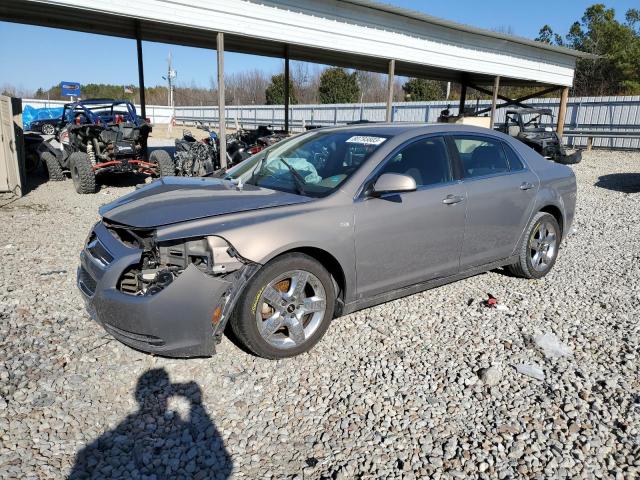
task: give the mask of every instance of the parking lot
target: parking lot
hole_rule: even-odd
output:
[[[176,360],[153,357],[121,345],[88,318],[74,283],[78,254],[100,206],[132,190],[135,182],[104,186],[94,195],[76,195],[70,181],[41,183],[20,200],[0,196],[0,356],[0,478],[59,478],[68,474],[138,478],[134,462],[152,463],[169,478],[191,478],[199,456],[212,470],[199,472],[196,478],[440,478],[638,478],[640,466],[640,153],[593,151],[576,168],[579,192],[575,229],[564,243],[554,270],[542,281],[526,281],[496,271],[338,318],[315,349],[299,357],[277,362],[251,357],[225,338],[213,359]],[[557,359],[537,347],[536,334],[554,333],[572,352]],[[515,371],[515,365],[538,366],[544,373],[543,381]],[[481,303],[492,293],[506,309],[489,309]],[[109,462],[95,463],[93,450],[109,451]]]

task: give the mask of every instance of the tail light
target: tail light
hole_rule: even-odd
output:
[[[254,146],[250,148],[249,147],[248,152],[252,155],[253,155],[258,153],[265,148],[262,146]]]

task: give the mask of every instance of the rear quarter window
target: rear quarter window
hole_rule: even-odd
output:
[[[522,161],[515,151],[507,144],[503,142],[503,148],[507,157],[509,165],[511,171],[517,171],[524,170],[525,167]]]

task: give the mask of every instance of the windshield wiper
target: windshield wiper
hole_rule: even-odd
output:
[[[264,156],[253,170],[250,177],[249,178],[246,182],[243,183],[247,184],[253,184],[252,182],[257,175],[262,169],[265,163],[271,152],[272,151],[267,151]]]
[[[288,169],[292,175],[292,177],[294,180],[298,193],[302,195],[306,195],[305,188],[306,183],[303,177],[287,162],[282,158],[277,159],[282,162]]]

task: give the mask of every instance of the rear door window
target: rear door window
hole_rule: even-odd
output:
[[[501,141],[481,136],[454,136],[454,142],[461,160],[463,169],[463,174],[465,178],[471,178],[501,174],[509,172],[509,164]]]

